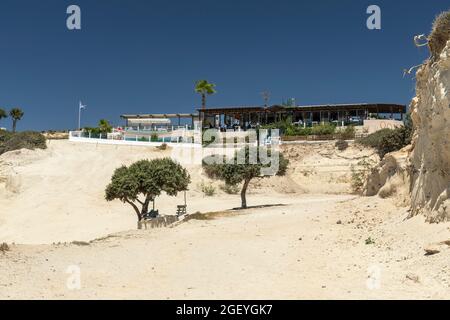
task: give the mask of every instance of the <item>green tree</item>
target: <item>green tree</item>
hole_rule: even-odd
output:
[[[111,133],[112,131],[112,126],[109,122],[109,121],[105,119],[101,119],[98,124],[98,126],[100,133],[106,134],[107,133]]]
[[[210,83],[206,80],[198,80],[195,85],[195,92],[200,94],[202,98],[202,109],[206,109],[206,96],[208,95],[216,94],[215,85],[216,84]]]
[[[136,213],[139,222],[142,220],[144,214],[148,212],[149,204],[164,191],[171,196],[176,196],[178,192],[186,191],[190,182],[190,177],[186,169],[169,158],[162,158],[164,159],[143,160],[136,162],[128,167],[123,166],[115,170],[110,183],[105,190],[105,197],[108,202],[117,199],[132,206]]]
[[[16,126],[18,121],[21,120],[24,115],[24,112],[19,108],[14,108],[10,110],[9,114],[12,119],[13,122],[12,131],[14,134],[16,131]]]
[[[280,152],[273,152],[269,149],[253,147],[245,147],[235,153],[233,159],[227,159],[224,157],[212,156],[208,157],[203,160],[203,167],[207,176],[224,181],[228,186],[234,186],[242,182],[241,197],[241,208],[247,208],[246,193],[251,180],[255,178],[261,178],[276,175],[282,176],[286,173],[289,162]],[[265,157],[262,155],[267,155],[267,159],[272,161],[264,161]]]
[[[3,118],[7,118],[8,116],[7,112],[5,110],[1,108],[0,109],[0,122]]]

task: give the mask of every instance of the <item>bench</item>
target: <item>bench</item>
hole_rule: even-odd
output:
[[[186,214],[187,210],[187,206],[185,205],[178,205],[177,208],[177,214],[176,212],[177,216],[178,216]]]

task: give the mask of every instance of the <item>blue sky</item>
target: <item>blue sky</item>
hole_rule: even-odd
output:
[[[427,48],[415,48],[412,40],[414,35],[429,32],[433,18],[440,12],[449,8],[450,4],[440,0],[415,1],[399,0],[340,0],[291,1],[285,0],[207,0],[158,0],[47,0],[43,1],[1,0],[0,5],[0,107],[7,109],[18,106],[25,110],[25,118],[17,125],[20,130],[71,129],[77,126],[78,100],[89,106],[83,115],[83,125],[95,125],[100,118],[105,118],[116,124],[122,123],[118,115],[125,113],[192,112],[200,103],[200,98],[192,91],[195,80],[204,78],[216,83],[218,93],[208,99],[208,106],[259,105],[263,103],[260,92],[266,89],[272,93],[271,104],[280,103],[282,99],[294,97],[298,104],[373,102],[389,102],[407,104],[414,94],[414,80],[403,77],[402,70],[422,62],[428,55]],[[82,12],[82,31],[69,31],[66,27],[66,8],[71,4],[79,5]],[[382,12],[382,30],[366,29],[366,8],[372,4],[380,5]],[[3,120],[0,125],[10,127],[10,121]]]

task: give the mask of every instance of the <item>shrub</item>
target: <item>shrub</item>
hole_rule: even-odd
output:
[[[168,146],[167,145],[166,143],[162,143],[161,145],[157,147],[159,150],[166,150]]]
[[[151,134],[151,139],[150,137],[151,142],[158,142],[159,139],[157,134],[156,133],[152,133],[154,134]]]
[[[346,126],[345,129],[340,131],[339,134],[340,139],[344,140],[348,140],[356,138],[355,137],[355,127],[352,125],[348,126]]]
[[[432,56],[435,60],[438,57],[444,48],[448,40],[450,40],[450,11],[446,11],[437,16],[433,24],[432,32],[429,37],[429,45]]]
[[[206,184],[203,181],[200,186],[201,187],[201,191],[205,194],[203,195],[210,197],[215,195],[216,191],[215,187],[210,183]]]
[[[343,151],[347,149],[348,147],[348,143],[344,140],[340,139],[336,141],[335,146],[339,151]]]
[[[320,125],[312,127],[311,134],[314,135],[330,135],[334,134],[336,130],[336,126],[331,124],[322,124],[324,125]]]
[[[4,243],[0,244],[0,252],[4,253],[8,251],[10,251],[10,249],[7,243]]]
[[[0,154],[11,151],[22,149],[28,149],[33,150],[37,148],[42,149],[47,149],[46,141],[45,137],[41,133],[28,131],[27,132],[13,133],[4,131],[0,131]]]
[[[233,185],[227,184],[226,183],[220,186],[220,187],[225,193],[230,194],[238,194],[239,192],[239,186],[236,184]]]
[[[388,153],[399,150],[411,143],[412,133],[412,128],[409,126],[403,126],[393,129],[383,129],[378,131],[363,138],[357,140],[358,143],[366,146],[375,148],[381,159]]]

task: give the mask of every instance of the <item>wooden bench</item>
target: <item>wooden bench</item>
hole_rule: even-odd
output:
[[[183,215],[187,213],[187,206],[185,205],[178,205],[177,208],[177,216]]]

